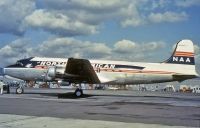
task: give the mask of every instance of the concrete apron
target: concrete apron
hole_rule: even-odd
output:
[[[134,123],[115,122],[109,121],[91,120],[72,119],[66,118],[68,119],[63,118],[45,117],[28,116],[14,115],[4,114],[0,114],[0,128],[80,128],[104,128],[147,128],[185,128],[187,127],[179,126],[170,126],[159,124],[152,124]]]

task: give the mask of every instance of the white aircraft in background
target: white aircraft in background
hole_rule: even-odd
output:
[[[92,60],[71,58],[67,59],[59,58],[49,58],[33,57],[17,61],[16,64],[8,66],[4,68],[4,74],[20,79],[27,80],[36,81],[40,80],[45,81],[53,81],[59,79],[73,83],[78,84],[82,83],[95,84],[109,84],[113,85],[144,84],[159,83],[163,82],[178,81],[180,82],[185,80],[195,78],[200,76],[196,73],[195,66],[194,47],[192,41],[188,40],[182,40],[178,42],[172,55],[169,59],[163,62],[159,63],[130,62],[122,61],[100,60]],[[84,93],[81,88],[77,88],[75,91],[76,96],[80,96]]]

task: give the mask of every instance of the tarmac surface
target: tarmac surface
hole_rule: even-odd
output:
[[[62,128],[60,127],[74,128],[78,127],[85,128],[108,128],[113,127],[118,128],[124,127],[128,128],[139,127],[148,127],[152,128],[159,127],[181,127],[200,127],[200,94],[182,93],[148,92],[131,91],[95,90],[84,90],[84,96],[81,98],[77,98],[73,96],[73,90],[59,89],[33,89],[27,88],[25,90],[25,94],[18,95],[14,94],[14,90],[11,89],[11,94],[0,95],[0,128]]]

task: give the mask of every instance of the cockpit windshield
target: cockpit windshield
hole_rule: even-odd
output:
[[[18,60],[15,64],[7,66],[8,67],[23,67],[29,63],[29,61],[34,57],[30,57],[30,58]]]
[[[10,67],[10,68],[15,67],[23,67],[23,65],[20,61],[20,60],[15,63],[15,64],[7,66],[7,68]]]
[[[16,64],[17,65],[23,66],[23,64],[19,61],[17,61]]]

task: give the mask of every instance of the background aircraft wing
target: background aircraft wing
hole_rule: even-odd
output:
[[[65,69],[65,75],[67,76],[72,75],[70,76],[74,76],[70,78],[70,81],[73,82],[83,83],[85,82],[91,84],[96,84],[100,83],[100,82],[97,75],[96,74],[90,62],[88,61],[90,60],[85,59],[81,59],[69,58]]]

